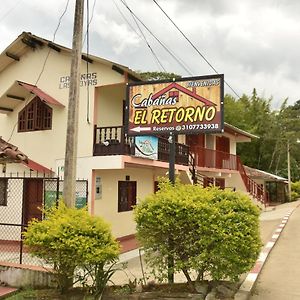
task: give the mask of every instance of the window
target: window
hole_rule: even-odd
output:
[[[130,211],[131,210],[133,205],[136,205],[136,181],[119,181],[118,184],[118,212]]]
[[[37,96],[31,102],[24,107],[24,109],[19,112],[18,121],[18,132],[24,132],[42,130],[50,130],[52,127],[52,108],[47,105],[41,101]]]
[[[6,206],[7,204],[7,179],[5,178],[0,178],[0,206]]]

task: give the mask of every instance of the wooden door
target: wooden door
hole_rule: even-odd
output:
[[[41,209],[43,206],[43,181],[42,179],[34,178],[35,179],[29,178],[31,179],[24,179],[24,192],[23,207],[24,211],[23,216],[23,224],[27,225],[30,220],[34,218],[40,220],[42,219],[42,213]]]
[[[229,138],[222,136],[223,137],[219,137],[217,135],[216,140],[216,150],[219,151],[227,153],[230,153],[230,142]]]
[[[223,190],[224,188],[225,190],[225,179],[223,178],[216,178],[215,181],[215,186],[216,186]]]
[[[224,153],[230,153],[230,142],[229,138],[222,136],[223,137],[218,137],[217,135],[216,140],[216,168],[222,169],[223,167],[223,161],[225,160],[229,160],[230,158],[230,156],[225,154]],[[220,152],[224,152],[222,153],[220,153]],[[217,151],[221,151],[219,152]]]
[[[205,158],[204,155],[205,141],[205,135],[203,134],[200,134],[196,135],[187,135],[186,138],[186,144],[190,147],[190,151],[195,155],[195,162],[197,166],[203,167],[204,165]]]

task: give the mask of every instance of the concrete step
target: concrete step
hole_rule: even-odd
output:
[[[0,286],[0,299],[4,299],[9,296],[10,296],[16,292],[17,292],[18,289],[16,288],[8,287]]]

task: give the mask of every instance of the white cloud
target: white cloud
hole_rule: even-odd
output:
[[[114,50],[116,54],[120,54],[126,50],[127,53],[128,49],[137,48],[140,43],[140,39],[135,32],[130,31],[126,25],[127,24],[118,23],[117,21],[106,18],[106,16],[102,15],[96,15],[93,22],[97,25],[94,27],[94,31],[99,34],[99,36],[112,45],[112,49]]]
[[[203,0],[199,1],[191,0],[157,0],[174,21],[194,43],[200,51],[219,72],[225,74],[225,78],[229,83],[239,94],[250,94],[255,87],[259,94],[263,94],[267,97],[274,96],[274,106],[288,96],[291,103],[299,99],[300,67],[299,53],[300,43],[300,21],[298,15],[300,8],[300,1],[292,0],[283,0],[279,1],[269,0],[262,1],[258,0]],[[158,66],[145,43],[130,27],[127,22],[136,28],[131,15],[124,7],[119,0],[114,0],[127,20],[126,22],[123,17],[117,9],[113,1],[96,1],[94,17],[90,27],[90,48],[93,54],[116,61],[133,69],[142,70],[158,70]],[[54,30],[57,25],[58,19],[65,6],[66,2],[57,0],[47,1],[4,0],[0,3],[4,9],[0,15],[0,50],[4,49],[23,31],[28,31],[48,39],[52,39]],[[207,64],[186,41],[152,1],[146,0],[126,0],[128,5],[159,39],[163,42],[192,69],[193,75],[201,75],[214,73]],[[166,69],[186,76],[187,72],[155,41],[148,33],[144,31],[148,41]],[[70,1],[68,11],[63,20],[57,35],[56,41],[67,46],[71,46],[74,7],[75,1]],[[14,6],[16,6],[2,22],[1,17]],[[93,1],[89,1],[91,9]],[[226,87],[227,92],[231,91]]]

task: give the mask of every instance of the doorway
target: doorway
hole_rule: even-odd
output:
[[[24,181],[23,191],[24,195],[23,202],[23,224],[28,226],[28,222],[34,218],[40,220],[42,220],[42,212],[41,210],[43,206],[43,179],[35,178],[25,178]]]

